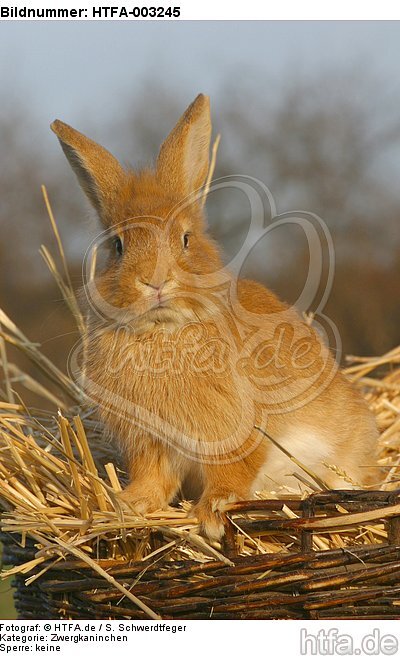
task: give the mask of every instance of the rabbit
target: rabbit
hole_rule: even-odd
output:
[[[88,286],[90,299],[86,331],[83,384],[89,397],[96,403],[102,421],[126,459],[130,482],[120,493],[120,500],[136,513],[148,514],[166,507],[182,494],[195,502],[193,509],[203,535],[216,542],[224,536],[224,510],[234,501],[253,497],[258,490],[275,491],[288,484],[288,476],[296,475],[295,485],[303,489],[307,478],[303,464],[331,488],[352,488],[370,483],[377,438],[375,419],[358,391],[345,378],[320,335],[294,310],[258,281],[236,278],[223,264],[219,247],[209,235],[202,206],[202,191],[208,175],[211,127],[209,98],[201,93],[188,108],[161,146],[154,169],[126,170],[108,151],[58,119],[51,126],[88,199],[96,211],[107,238],[107,261]],[[298,459],[294,463],[286,452]]]

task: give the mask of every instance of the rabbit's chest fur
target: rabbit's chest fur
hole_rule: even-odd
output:
[[[146,433],[180,446],[196,448],[194,443],[208,441],[218,443],[218,449],[224,449],[224,440],[237,441],[251,432],[255,421],[254,410],[249,393],[246,389],[246,379],[242,377],[236,381],[235,360],[228,344],[217,338],[214,326],[202,324],[188,329],[165,330],[161,328],[146,335],[137,336],[127,331],[105,331],[93,335],[88,344],[85,382],[88,394],[96,401],[101,416],[106,425],[122,439],[128,443],[139,442]]]

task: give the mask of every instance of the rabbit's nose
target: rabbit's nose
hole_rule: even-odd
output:
[[[163,287],[167,284],[168,280],[165,280],[161,282],[157,282],[157,284],[155,284],[152,282],[146,281],[142,279],[142,280],[139,281],[146,286],[151,288],[155,290],[156,291],[161,291]]]

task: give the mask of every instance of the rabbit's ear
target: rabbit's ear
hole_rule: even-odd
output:
[[[123,169],[117,160],[105,149],[65,123],[56,120],[51,124],[51,128],[58,138],[65,154],[78,179],[81,186],[91,203],[98,213],[103,223],[108,224],[118,189],[124,178],[125,174]]]
[[[157,175],[162,185],[176,194],[186,196],[201,188],[205,183],[209,167],[209,155],[211,132],[211,124],[209,100],[207,96],[200,94],[187,109],[161,147],[157,162]]]

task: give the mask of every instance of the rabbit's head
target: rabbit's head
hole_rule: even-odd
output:
[[[183,323],[214,311],[213,292],[221,282],[221,261],[217,247],[207,234],[202,208],[202,189],[208,174],[211,127],[208,97],[200,94],[182,116],[161,147],[154,170],[126,171],[109,152],[72,128],[57,120],[51,126],[58,137],[62,147],[83,189],[97,212],[107,236],[108,257],[106,266],[96,279],[97,298],[109,314],[125,323],[135,321],[143,326],[158,323]]]

